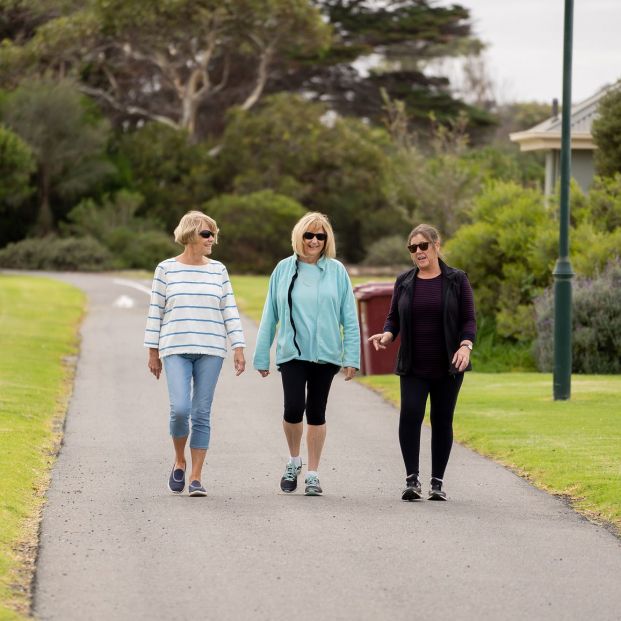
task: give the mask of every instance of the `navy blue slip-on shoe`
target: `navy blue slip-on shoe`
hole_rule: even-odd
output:
[[[190,496],[207,496],[207,491],[202,485],[200,481],[194,480],[189,484],[188,491]]]
[[[177,494],[182,493],[185,487],[185,469],[175,469],[174,464],[168,482],[168,487],[170,491]]]

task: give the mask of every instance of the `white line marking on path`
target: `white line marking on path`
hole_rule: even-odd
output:
[[[134,308],[135,304],[134,300],[130,297],[126,295],[122,295],[116,299],[113,305],[118,308]]]
[[[116,284],[133,288],[145,293],[150,296],[151,294],[151,289],[145,286],[130,280],[116,278],[112,280]]]

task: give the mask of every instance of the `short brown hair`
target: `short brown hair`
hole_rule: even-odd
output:
[[[206,227],[214,234],[214,242],[217,243],[219,230],[215,220],[202,212],[194,210],[186,213],[181,219],[174,231],[174,238],[177,243],[184,246],[191,242],[196,240],[198,233]]]
[[[441,243],[441,239],[438,230],[434,227],[430,225],[426,224],[418,224],[410,233],[408,237],[408,246],[410,243],[412,238],[419,234],[421,235],[430,242],[434,244]]]

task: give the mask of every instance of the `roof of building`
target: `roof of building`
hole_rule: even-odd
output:
[[[614,84],[605,86],[589,98],[572,106],[572,110],[570,122],[571,128],[571,149],[580,149],[595,150],[596,146],[593,141],[591,131],[593,121],[598,115],[598,108],[600,100],[610,91],[621,86],[621,81]],[[518,143],[522,151],[557,149],[561,149],[561,134],[562,114],[558,114],[527,130],[510,134],[511,141]]]

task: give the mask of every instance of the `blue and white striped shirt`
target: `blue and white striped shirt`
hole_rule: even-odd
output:
[[[172,258],[161,262],[155,269],[145,335],[145,347],[158,349],[161,358],[171,354],[189,353],[194,354],[207,354],[225,357],[227,336],[232,348],[245,347],[245,341],[238,310],[227,271],[223,263],[210,259],[206,265],[186,265]]]

